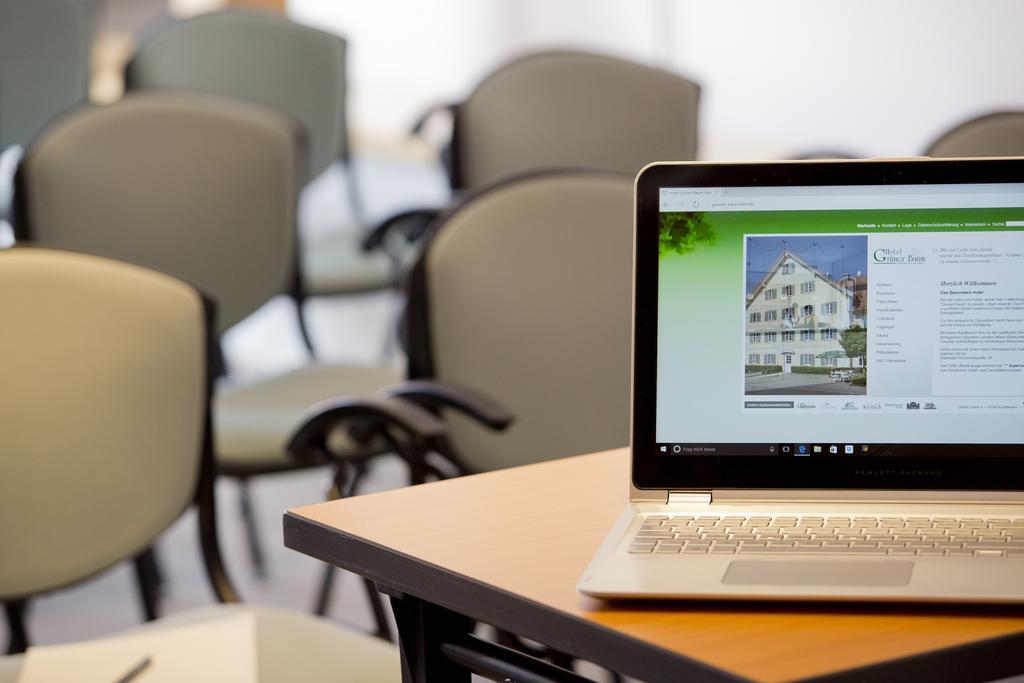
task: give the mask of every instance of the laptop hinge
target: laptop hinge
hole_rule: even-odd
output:
[[[669,491],[667,502],[669,504],[677,503],[700,504],[710,504],[712,501],[712,492],[678,491]]]

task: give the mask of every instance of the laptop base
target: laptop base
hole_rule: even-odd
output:
[[[813,553],[751,556],[739,555],[631,554],[628,546],[643,520],[651,515],[694,514],[790,515],[899,514],[910,516],[938,515],[949,516],[1024,516],[1024,508],[1001,506],[845,506],[741,505],[665,506],[642,504],[627,507],[577,585],[580,591],[593,597],[631,599],[762,600],[783,601],[850,601],[1024,604],[1024,584],[1018,578],[1024,574],[1024,557],[980,557],[824,556]]]

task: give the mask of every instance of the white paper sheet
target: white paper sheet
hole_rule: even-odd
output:
[[[64,645],[29,647],[18,683],[115,683],[147,656],[151,658],[151,664],[132,683],[167,683],[185,681],[197,683],[257,683],[257,669],[255,617],[249,612],[180,626],[149,630],[127,635]]]

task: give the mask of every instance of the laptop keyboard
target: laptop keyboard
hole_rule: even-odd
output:
[[[771,516],[654,515],[646,517],[630,545],[629,553],[658,555],[671,554],[700,555],[715,554],[784,555],[800,554],[872,556],[882,555],[944,557],[1024,557],[1024,518],[852,516]]]

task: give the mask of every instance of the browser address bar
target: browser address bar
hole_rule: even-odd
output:
[[[949,208],[1024,208],[1024,184],[995,185],[901,186],[868,186],[717,188],[663,188],[660,197],[660,211],[769,211],[792,210],[871,210]]]

